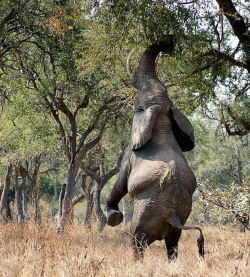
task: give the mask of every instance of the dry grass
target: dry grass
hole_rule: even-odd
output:
[[[0,228],[0,276],[37,276],[63,276],[73,277],[78,276],[137,276],[214,276],[226,277],[233,276],[250,276],[250,263],[249,259],[250,237],[249,232],[243,233],[227,228],[204,227],[206,256],[204,261],[199,261],[196,243],[199,233],[195,231],[184,231],[179,244],[179,257],[176,262],[168,263],[163,242],[156,242],[148,248],[143,262],[134,262],[133,253],[130,247],[130,236],[123,226],[115,228],[106,227],[102,234],[85,230],[82,226],[76,224],[67,228],[63,234],[58,236],[55,231],[55,226],[45,219],[39,229],[33,224],[21,227],[14,224],[10,224]]]

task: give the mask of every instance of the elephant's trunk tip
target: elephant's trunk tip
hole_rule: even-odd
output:
[[[173,35],[168,35],[164,41],[162,40],[158,41],[154,43],[150,46],[149,45],[149,49],[152,49],[158,52],[166,52],[171,53],[173,51],[174,47],[174,42]]]

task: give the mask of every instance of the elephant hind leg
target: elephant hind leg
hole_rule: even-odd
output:
[[[167,251],[169,261],[175,260],[177,258],[178,254],[178,244],[181,234],[182,231],[174,228],[170,234],[170,235],[165,238],[165,240]]]
[[[132,240],[132,248],[133,246],[135,260],[143,260],[145,250],[150,243],[149,242],[145,234],[144,233],[140,233],[135,235],[134,236]]]

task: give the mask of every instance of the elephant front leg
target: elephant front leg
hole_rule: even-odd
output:
[[[128,149],[123,159],[119,176],[117,181],[112,190],[108,199],[106,203],[107,211],[107,223],[108,225],[113,227],[119,225],[123,220],[123,216],[121,212],[119,210],[118,205],[120,201],[128,192],[127,186],[127,182],[129,166],[129,151]]]
[[[166,238],[165,239],[165,240],[167,251],[169,261],[175,260],[177,258],[178,254],[178,242],[180,238],[181,234],[181,230],[175,229],[173,229],[169,236]]]
[[[113,188],[109,197],[106,203],[107,211],[107,223],[108,225],[113,227],[119,225],[123,220],[123,214],[119,211],[118,204],[121,199],[127,194],[127,189],[123,188],[116,184]]]

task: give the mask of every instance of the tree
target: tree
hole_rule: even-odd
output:
[[[1,195],[0,206],[0,216],[1,224],[5,224],[11,217],[11,214],[8,201],[8,194],[10,186],[11,177],[13,169],[13,167],[11,163],[10,165],[8,165],[6,174],[5,178],[4,187]]]
[[[23,193],[25,189],[26,183],[26,176],[24,173],[21,166],[20,168],[16,167],[15,170],[15,178],[14,182],[15,192],[15,200],[16,212],[16,216],[18,224],[20,224],[24,221],[23,205],[22,203]],[[19,173],[21,178],[20,185],[19,183]]]
[[[82,169],[84,173],[94,178],[96,184],[93,191],[93,200],[95,211],[96,224],[98,231],[102,231],[105,226],[107,222],[107,219],[103,212],[101,208],[100,198],[101,196],[101,192],[103,188],[112,177],[119,171],[124,152],[124,149],[121,149],[118,157],[112,169],[108,171],[105,167],[105,154],[101,146],[102,145],[99,145],[98,150],[100,156],[99,160],[95,161],[97,163],[99,174],[93,170],[85,168],[83,163],[81,169]]]
[[[58,174],[56,174],[56,176],[54,184],[54,193],[52,201],[50,205],[51,217],[53,221],[55,216],[54,207],[57,197],[57,188],[58,178]]]

